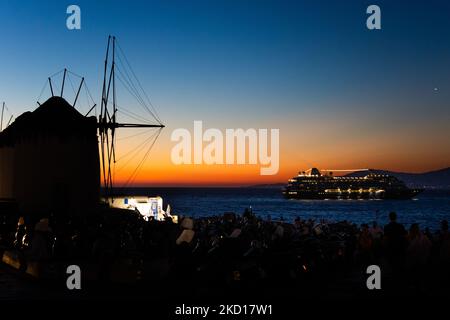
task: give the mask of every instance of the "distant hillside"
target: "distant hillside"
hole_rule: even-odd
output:
[[[412,173],[396,172],[384,170],[371,169],[370,172],[375,173],[384,174],[388,174],[394,176],[403,181],[410,187],[419,187],[433,189],[450,189],[450,167],[442,169],[423,173]],[[347,176],[365,176],[367,173],[367,171],[360,171],[348,174]]]

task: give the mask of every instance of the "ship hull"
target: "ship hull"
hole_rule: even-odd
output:
[[[292,199],[318,200],[335,199],[381,199],[406,200],[411,199],[423,191],[423,189],[417,189],[397,190],[378,192],[361,192],[357,191],[347,192],[336,192],[314,191],[288,190],[284,189],[282,193],[285,198]]]

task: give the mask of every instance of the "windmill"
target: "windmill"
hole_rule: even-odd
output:
[[[127,59],[114,36],[109,36],[108,39],[104,64],[104,72],[101,96],[100,111],[97,122],[98,134],[100,138],[99,154],[100,160],[100,177],[106,200],[113,199],[114,173],[116,158],[116,145],[117,129],[137,129],[142,128],[157,129],[156,133],[137,147],[145,151],[144,156],[123,187],[128,186],[136,177],[139,169],[144,162],[164,126]],[[84,86],[86,95],[88,112],[84,114],[86,118],[94,111],[97,118],[97,107],[83,77],[67,69],[64,69],[48,77],[36,103],[40,106],[39,100],[48,86],[52,97],[58,96],[63,97],[66,82],[70,83],[74,97],[72,106],[75,107],[80,97],[81,90]],[[153,118],[152,123],[144,117],[122,107],[118,107],[116,89],[117,85],[116,78],[122,85],[137,101],[149,115]],[[117,118],[118,111],[130,118],[136,120],[135,122],[119,122]],[[55,78],[62,75],[60,93],[54,88]],[[79,78],[80,82],[76,90],[73,84],[72,76]]]

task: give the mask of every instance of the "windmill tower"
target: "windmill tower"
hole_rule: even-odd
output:
[[[93,208],[98,204],[99,190],[99,164],[97,130],[97,122],[95,117],[86,117],[80,113],[68,102],[60,96],[53,95],[32,112],[25,112],[0,133],[0,198],[15,201],[22,214],[80,214]]]

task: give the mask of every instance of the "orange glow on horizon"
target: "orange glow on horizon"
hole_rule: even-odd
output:
[[[279,171],[276,175],[260,176],[260,165],[193,165],[174,165],[170,156],[172,147],[177,143],[170,140],[171,129],[166,128],[163,132],[131,184],[135,186],[230,186],[283,183],[300,172],[315,166],[320,169],[337,169],[364,168],[417,173],[430,171],[450,167],[450,140],[447,135],[447,123],[435,124],[433,143],[430,143],[430,137],[419,132],[417,126],[412,125],[401,131],[396,127],[381,131],[376,128],[362,132],[352,119],[318,118],[311,117],[298,120],[284,120],[280,123],[274,122],[273,127],[280,128],[280,146]],[[140,162],[145,151],[144,147],[141,152],[127,159],[117,161],[114,183],[119,187],[127,181]],[[117,159],[140,144],[141,140],[128,139],[120,141],[116,145]],[[267,123],[260,126],[268,128]],[[428,132],[422,128],[422,132]]]
[[[303,162],[287,161],[281,162],[278,174],[271,176],[260,176],[260,165],[174,165],[170,163],[163,163],[149,160],[146,166],[141,169],[136,177],[128,186],[243,186],[263,184],[285,183],[289,179],[299,173],[311,168]],[[383,162],[382,159],[378,159],[380,164],[367,167],[373,169],[390,170],[400,172],[414,172],[416,173],[440,169],[444,167],[425,168],[403,167],[389,166],[389,162]],[[321,160],[316,162],[313,166],[323,169],[333,167],[333,169],[345,169],[355,167],[358,163],[347,162],[343,161],[341,165]],[[134,168],[129,168],[120,172],[120,174],[116,174],[114,181],[116,186],[121,186],[126,183],[134,170]],[[336,173],[337,176],[342,173]]]

